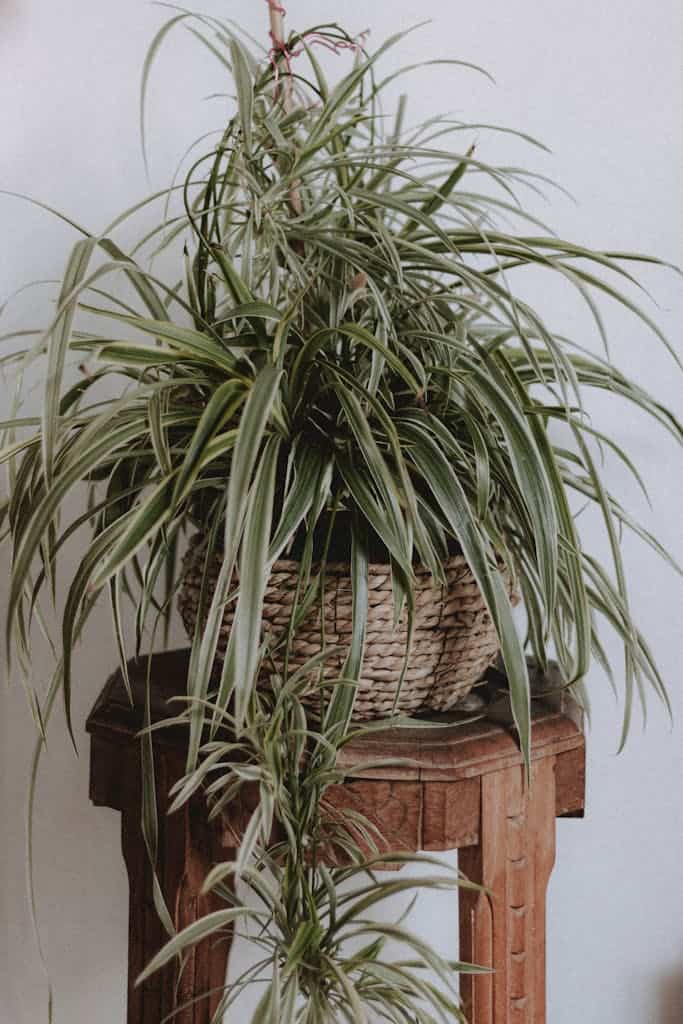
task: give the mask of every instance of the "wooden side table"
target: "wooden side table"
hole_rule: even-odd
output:
[[[585,743],[576,709],[557,700],[553,703],[534,702],[531,788],[525,787],[519,750],[507,725],[488,720],[431,730],[405,729],[376,732],[344,749],[343,765],[385,758],[409,758],[416,766],[376,769],[327,793],[338,807],[356,806],[377,823],[390,849],[438,851],[459,849],[459,867],[471,879],[487,887],[487,894],[462,890],[459,897],[460,959],[495,968],[493,974],[461,977],[461,994],[470,1024],[545,1024],[545,893],[554,862],[555,816],[582,816],[584,803]],[[128,1024],[156,1024],[175,1009],[177,1024],[208,1024],[222,993],[230,941],[207,940],[191,952],[179,977],[173,963],[137,988],[134,980],[167,938],[153,906],[151,869],[140,829],[141,773],[138,732],[143,720],[145,663],[129,666],[135,706],[130,706],[120,673],[108,680],[89,717],[87,727],[92,736],[90,793],[93,803],[118,809],[122,815],[122,846],[130,883],[128,988]],[[222,822],[208,825],[197,801],[168,817],[168,790],[184,769],[185,730],[164,729],[155,734],[156,785],[159,814],[157,876],[178,930],[216,906],[200,890],[207,871],[216,861],[228,859],[238,840],[244,809],[234,807]],[[168,697],[184,692],[189,652],[178,650],[153,657],[152,718],[169,717]]]

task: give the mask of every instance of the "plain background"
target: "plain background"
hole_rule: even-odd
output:
[[[353,32],[372,27],[372,43],[423,18],[433,19],[389,58],[389,65],[438,56],[465,58],[485,65],[496,76],[496,87],[465,71],[428,68],[407,78],[413,120],[443,110],[472,122],[505,124],[540,137],[553,149],[550,156],[481,129],[474,133],[482,159],[527,165],[561,180],[579,200],[577,206],[558,193],[532,204],[561,234],[598,247],[652,251],[674,263],[683,263],[681,176],[683,137],[681,129],[683,10],[678,0],[489,1],[475,5],[443,0],[365,4],[325,0],[290,0],[289,26],[339,19]],[[550,1024],[678,1024],[683,1018],[683,749],[681,737],[681,587],[671,572],[638,541],[624,539],[634,610],[654,648],[679,715],[677,731],[653,702],[646,733],[637,720],[625,753],[616,757],[620,712],[600,671],[592,672],[593,721],[589,739],[588,813],[585,821],[559,821],[557,863],[549,891],[548,975]],[[146,47],[167,12],[136,0],[0,0],[0,187],[28,192],[97,230],[147,192],[137,132],[139,78]],[[37,892],[46,953],[55,990],[55,1024],[119,1024],[124,1018],[127,894],[116,813],[88,804],[88,749],[81,724],[115,659],[105,610],[96,615],[77,659],[75,710],[81,756],[74,758],[60,722],[56,722],[39,785],[36,834]],[[0,915],[5,925],[0,942],[0,1021],[4,1024],[32,1024],[45,1018],[45,987],[32,939],[24,893],[23,805],[32,732],[20,687],[2,692]],[[170,42],[154,73],[151,94],[151,168],[154,187],[164,186],[187,142],[219,121],[222,106],[201,98],[224,87],[218,70],[185,33]],[[662,431],[606,397],[593,412],[642,465],[654,507],[651,512],[616,465],[607,464],[608,482],[680,559],[683,486],[678,452]],[[0,195],[0,299],[29,280],[56,278],[63,268],[72,233],[47,215]],[[615,359],[629,374],[681,412],[681,375],[642,325],[607,307]],[[659,304],[647,306],[679,349],[683,307],[681,278],[663,271],[642,274]],[[587,341],[588,322],[565,291],[531,279],[527,288],[553,325]],[[444,951],[455,953],[456,913],[439,895],[419,899],[411,924]],[[55,288],[45,285],[14,300],[0,318],[0,331],[43,324]],[[232,16],[263,38],[268,14],[264,0],[204,0],[206,12]],[[598,520],[585,519],[584,532],[596,552],[606,552]],[[609,647],[619,677],[619,651]],[[39,658],[36,676],[47,669]]]

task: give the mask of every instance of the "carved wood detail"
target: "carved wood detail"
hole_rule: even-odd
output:
[[[323,814],[329,819],[342,817],[346,811],[351,810],[366,817],[379,833],[374,837],[381,852],[392,850],[412,852],[421,849],[420,837],[422,805],[422,786],[418,783],[388,780],[374,781],[362,780],[331,787],[325,792]],[[358,835],[359,845],[364,845]]]
[[[488,893],[461,890],[460,927],[460,957],[467,961],[495,968],[494,974],[461,977],[461,992],[465,1011],[476,1024],[545,1024],[545,894],[555,855],[555,770],[554,757],[532,763],[530,788],[525,786],[521,768],[508,768],[482,777],[482,831],[479,846],[463,849],[459,855],[459,867],[469,879],[487,887]]]
[[[481,782],[479,778],[467,778],[453,782],[429,782],[423,784],[422,849],[429,851],[451,850],[476,844],[479,840],[481,808]]]

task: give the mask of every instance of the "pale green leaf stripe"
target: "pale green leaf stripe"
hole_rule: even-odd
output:
[[[238,429],[232,429],[217,435],[208,442],[205,447],[201,462],[202,469],[216,458],[218,458],[234,448],[237,439]]]
[[[324,457],[317,449],[303,446],[295,461],[295,476],[284,502],[280,518],[271,542],[268,557],[270,562],[274,561],[281,553],[295,533],[312,505],[316,491],[317,484],[320,479],[326,464]]]
[[[213,250],[213,255],[221,270],[235,302],[239,304],[246,304],[254,301],[253,295],[241,275],[237,270],[234,264],[219,247]]]
[[[121,579],[120,574],[110,581],[110,605],[119,661],[119,667],[129,701],[132,707],[134,703],[128,669],[124,635],[121,613]]]
[[[216,326],[236,319],[255,317],[261,319],[274,319],[279,321],[282,317],[282,312],[276,307],[269,303],[255,300],[253,301],[242,303],[226,311],[221,313],[220,319],[216,320]]]
[[[468,169],[469,160],[467,158],[460,161],[434,194],[424,201],[420,209],[421,215],[431,218],[443,204],[447,201],[450,194]],[[417,226],[417,221],[411,217],[405,223],[400,232],[402,236],[410,236]],[[427,232],[427,238],[435,233],[432,229]]]
[[[190,16],[188,11],[175,16],[165,23],[157,32],[148,48],[143,67],[140,91],[139,110],[140,138],[145,168],[149,174],[148,158],[146,140],[146,103],[150,72],[157,54],[166,36],[174,26]]]
[[[641,474],[627,453],[608,435],[587,423],[576,414],[577,410],[569,410],[561,406],[551,406],[539,404],[530,404],[525,411],[536,416],[556,418],[567,423],[571,424],[582,432],[596,438],[600,445],[607,445],[626,466],[637,482],[646,500],[651,507],[650,497]]]
[[[357,396],[340,385],[337,390],[337,394],[347,419],[355,435],[368,468],[384,504],[384,510],[389,518],[394,535],[400,543],[400,565],[408,579],[412,578],[411,547],[396,485],[383,456],[374,438]]]
[[[638,645],[630,613],[625,571],[621,554],[620,542],[610,501],[588,447],[579,429],[574,423],[570,423],[572,430],[597,498],[602,514],[611,549],[617,584],[617,591],[623,607],[624,628],[622,637],[624,650],[626,703],[628,708],[631,698],[634,678],[636,674],[636,667],[634,663],[633,650]],[[619,745],[621,750],[626,738],[626,726]],[[625,715],[625,723],[628,724],[629,715]]]
[[[418,509],[417,498],[410,475],[407,470],[404,456],[394,422],[382,403],[377,397],[366,392],[361,384],[350,374],[335,367],[335,375],[339,376],[356,394],[359,400],[368,404],[372,412],[379,422],[388,443],[398,476],[398,482],[409,516],[409,522],[414,534],[416,548],[422,562],[430,571],[436,580],[442,573],[442,567],[434,550],[424,523]]]
[[[343,679],[357,682],[361,673],[367,623],[369,586],[369,557],[366,530],[356,521],[352,534],[351,557],[352,611],[352,626],[351,643],[342,672]],[[337,742],[345,735],[351,719],[357,688],[345,683],[336,686],[325,716],[324,729],[334,729]]]
[[[174,364],[196,360],[169,348],[140,345],[130,342],[110,342],[105,340],[94,339],[83,343],[76,343],[72,347],[77,350],[85,348],[94,349],[98,362],[127,366],[139,366],[145,368],[159,366],[164,367]],[[208,360],[201,360],[204,365],[213,366],[212,362]]]
[[[262,806],[259,804],[253,812],[245,830],[235,860],[235,874],[238,878],[248,865],[251,859],[261,831],[262,819]]]
[[[397,925],[380,923],[367,923],[372,931],[388,935],[413,949],[418,956],[436,973],[444,985],[452,987],[453,981],[452,972],[448,967],[446,962],[425,942],[416,935]],[[437,877],[426,879],[426,888],[438,887],[441,880]],[[418,884],[423,880],[417,880]]]
[[[251,1018],[251,1024],[281,1024],[284,1019],[281,1012],[281,997],[279,977],[279,965],[276,956],[272,964],[272,980],[266,984],[266,988]]]
[[[513,619],[511,605],[499,571],[494,565],[472,515],[466,496],[456,475],[445,457],[430,435],[412,423],[401,425],[400,429],[409,445],[411,457],[416,467],[424,477],[461,546],[466,559],[480,587],[498,634],[509,683],[512,712],[518,732],[521,749],[527,768],[530,762],[530,698],[527,668],[522,644]]]
[[[265,590],[269,573],[268,552],[272,519],[279,440],[272,437],[267,443],[250,492],[246,515],[246,523],[240,558],[240,589],[216,703],[218,711],[224,709],[231,693],[235,694],[235,721],[238,734],[244,721],[246,706],[256,681]]]
[[[244,146],[246,153],[250,154],[252,147],[253,96],[253,84],[249,67],[242,45],[237,39],[233,38],[230,41],[230,50],[233,68],[233,75],[237,92],[238,106]]]
[[[23,451],[40,444],[40,436],[35,436],[12,444],[0,449],[0,464],[10,460]]]
[[[261,915],[247,907],[237,907],[210,913],[189,925],[168,942],[150,962],[136,980],[136,985],[140,984],[178,955],[186,948],[194,945],[211,935],[231,925],[241,917],[251,917],[258,919]]]
[[[388,896],[393,896],[416,889],[433,887],[451,891],[459,887],[478,890],[482,888],[469,882],[456,875],[439,874],[379,882],[373,879],[363,886],[343,894],[338,901],[340,907],[351,904],[338,918],[333,932],[337,933],[354,921],[362,920],[361,915],[374,907]],[[383,851],[383,856],[370,859],[366,866],[372,866],[385,859],[390,852],[393,860],[394,851]],[[419,863],[421,858],[405,857],[397,857],[397,862],[410,863],[414,860]],[[372,922],[370,926],[375,927],[376,922]]]
[[[461,1024],[466,1024],[466,1018],[455,1001],[447,996],[435,985],[425,978],[420,978],[408,968],[421,968],[425,964],[419,958],[413,961],[401,961],[393,963],[370,961],[363,967],[366,973],[388,987],[390,992],[397,988],[401,990],[410,989],[427,1005],[431,1004],[443,1011],[439,1018],[440,1024],[454,1024],[455,1020]],[[486,973],[486,969],[473,969],[468,965],[457,962],[449,962],[449,968],[460,973]],[[436,1024],[436,1017],[425,1015],[416,1019],[420,1024]]]
[[[420,390],[420,385],[416,378],[396,354],[370,332],[359,325],[344,323],[335,328],[323,328],[313,334],[302,347],[294,362],[291,373],[290,392],[295,395],[301,388],[301,378],[306,369],[326,342],[338,335],[346,336],[353,339],[381,355],[391,367],[406,383],[416,395]]]
[[[302,150],[300,160],[301,164],[319,147],[323,140],[323,134],[366,75],[370,69],[386,50],[398,43],[409,32],[401,32],[393,35],[386,40],[371,57],[360,64],[350,73],[341,80],[331,93],[309,137],[309,146]],[[298,174],[299,168],[298,163],[291,173]]]
[[[228,380],[218,387],[211,396],[202,414],[189,444],[185,458],[179,470],[171,498],[170,506],[175,509],[190,489],[200,470],[207,446],[214,436],[230,419],[246,396],[242,384],[234,380]]]
[[[389,517],[379,505],[376,493],[372,490],[363,474],[345,461],[339,460],[338,468],[346,486],[348,487],[350,494],[365,518],[397,563],[403,567],[406,563],[406,552],[401,540],[397,537]]]
[[[254,382],[240,421],[228,486],[225,531],[225,548],[228,561],[234,561],[241,534],[251,477],[258,457],[260,447],[277,394],[282,375],[280,370],[272,366],[266,366],[259,373]]]
[[[336,963],[334,959],[330,957],[325,957],[326,961],[331,972],[336,978],[348,1001],[349,1007],[352,1014],[351,1018],[355,1024],[368,1024],[368,1019],[365,1009],[355,986],[346,973],[343,966]]]
[[[136,421],[114,429],[109,429],[106,417],[104,422],[96,424],[81,435],[79,448],[73,460],[61,472],[39,506],[33,513],[29,526],[18,548],[13,563],[7,614],[7,629],[8,649],[12,649],[11,632],[20,598],[29,573],[32,561],[40,545],[46,529],[64,497],[77,482],[85,478],[104,456],[143,433],[146,428],[144,422]]]
[[[191,696],[201,699],[205,698],[216,655],[222,620],[243,528],[250,482],[281,379],[281,371],[270,365],[261,370],[255,380],[241,417],[233,454],[226,503],[224,549],[223,560],[205,623],[193,678],[188,680],[188,691]],[[188,772],[195,768],[205,713],[201,705],[195,704],[191,712],[187,764]]]
[[[559,536],[564,539],[564,558],[571,596],[573,621],[575,630],[576,642],[570,681],[581,680],[589,669],[592,641],[592,627],[590,611],[581,564],[581,547],[574,520],[553,447],[550,443],[547,433],[538,417],[531,417],[530,424],[546,468],[547,479],[553,492],[559,523]]]
[[[411,390],[416,394],[421,390],[421,386],[414,375],[398,357],[385,345],[369,331],[357,324],[344,323],[337,328],[338,333],[352,338],[380,354],[395,371],[406,383]],[[408,355],[410,350],[406,349]]]
[[[544,581],[544,590],[548,619],[552,618],[555,603],[557,571],[557,535],[558,527],[554,504],[543,465],[533,436],[524,417],[505,393],[502,386],[485,373],[473,362],[465,361],[465,366],[476,383],[483,400],[500,424],[507,442],[513,467],[520,486],[520,491],[529,510],[535,530],[535,536],[540,566]]]
[[[94,589],[99,589],[115,574],[128,563],[135,553],[158,531],[159,527],[169,519],[174,509],[170,501],[174,474],[157,485],[142,506],[137,510],[137,514],[121,539],[110,549],[93,578],[92,585]]]
[[[172,471],[172,457],[164,421],[168,412],[168,405],[170,394],[168,390],[158,390],[153,392],[150,398],[148,411],[149,417],[150,438],[159,467],[163,476],[169,475]]]
[[[77,287],[84,280],[96,243],[96,239],[88,238],[79,241],[75,244],[67,265],[58,302],[58,318],[47,339],[48,355],[42,422],[42,447],[44,470],[48,485],[52,482],[54,453],[59,425],[59,410],[65,360],[70,341],[74,318],[78,303]]]
[[[178,326],[170,321],[128,316],[128,315],[107,310],[104,315],[120,321],[155,337],[163,339],[170,344],[191,356],[198,357],[216,367],[230,373],[237,378],[245,379],[235,372],[235,359],[216,339],[187,327]]]
[[[166,309],[163,302],[159,297],[151,281],[150,276],[140,269],[133,259],[122,250],[110,239],[105,237],[97,239],[98,245],[115,260],[121,262],[124,272],[149,311],[152,317],[163,320],[166,315]]]

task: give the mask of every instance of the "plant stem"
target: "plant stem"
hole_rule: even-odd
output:
[[[285,9],[275,0],[267,0],[269,10],[270,32],[274,60],[278,60],[278,51],[286,51],[284,20]],[[289,65],[285,59],[286,79],[283,86],[284,90],[283,102],[286,112],[290,112],[292,105],[293,83],[289,70]],[[289,193],[289,201],[294,214],[299,217],[303,209],[297,182],[294,182]]]
[[[282,7],[272,0],[268,0],[271,38],[275,45],[284,45],[285,36],[284,35],[284,11]]]

